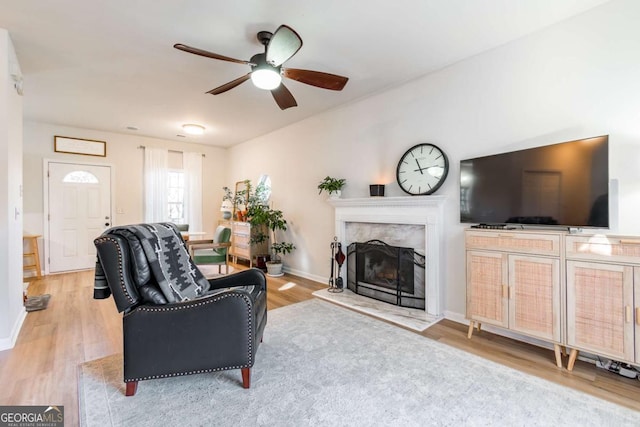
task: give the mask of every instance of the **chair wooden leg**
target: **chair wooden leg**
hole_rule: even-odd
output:
[[[242,378],[243,383],[243,387],[246,389],[250,388],[250,368],[241,368]]]
[[[138,381],[129,381],[131,382],[126,382],[126,390],[125,395],[127,396],[131,396],[135,395],[137,391]]]

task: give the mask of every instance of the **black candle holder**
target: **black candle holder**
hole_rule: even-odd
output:
[[[370,188],[370,196],[374,197],[383,197],[385,192],[385,185],[383,184],[373,184],[369,186]]]

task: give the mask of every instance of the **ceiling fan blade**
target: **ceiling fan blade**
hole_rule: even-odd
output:
[[[301,69],[283,68],[282,72],[285,77],[307,84],[321,88],[339,91],[343,89],[349,79],[346,77],[328,73]]]
[[[231,62],[242,64],[250,64],[250,62],[233,58],[228,57],[196,48],[192,47],[179,43],[174,45],[174,48],[190,53],[210,58]]]
[[[251,73],[245,75],[227,83],[209,91],[207,93],[211,94],[216,95],[223,93],[241,84],[251,78],[250,77]]]
[[[302,46],[302,40],[298,34],[291,28],[285,25],[281,25],[272,36],[266,48],[266,61],[273,66],[279,66],[292,57]]]
[[[297,106],[297,103],[290,91],[281,83],[276,89],[271,90],[271,94],[282,111],[288,108]]]

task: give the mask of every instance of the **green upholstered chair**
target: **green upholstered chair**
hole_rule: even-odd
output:
[[[195,264],[217,264],[219,273],[221,273],[221,266],[225,264],[225,274],[228,274],[228,252],[231,245],[230,241],[231,237],[231,229],[221,225],[215,231],[213,240],[206,242],[199,242],[196,244],[189,245],[189,250]]]

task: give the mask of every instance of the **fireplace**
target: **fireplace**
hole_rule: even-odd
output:
[[[425,257],[417,252],[412,248],[393,246],[375,238],[366,242],[356,242],[349,244],[347,252],[347,288],[357,294],[365,296],[403,307],[425,309]]]
[[[352,243],[365,242],[376,239],[398,248],[410,248],[419,254],[424,254],[420,268],[414,264],[414,298],[422,300],[418,311],[426,319],[442,316],[444,304],[444,282],[443,277],[444,247],[442,237],[445,196],[402,197],[382,197],[339,199],[332,199],[328,202],[335,207],[335,235],[347,250]],[[391,304],[382,304],[392,309],[404,310],[398,317],[406,317],[406,308],[396,306],[396,291],[388,289],[374,281],[367,286],[381,291]],[[356,271],[355,261],[347,258],[342,274],[350,294],[360,298],[362,294],[356,295],[349,289],[348,278],[350,270]],[[355,303],[354,309],[362,308],[363,304]],[[416,283],[422,283],[421,288],[416,288]],[[404,297],[404,301],[415,301]],[[401,287],[401,295],[406,291]],[[388,297],[384,292],[393,294]]]

